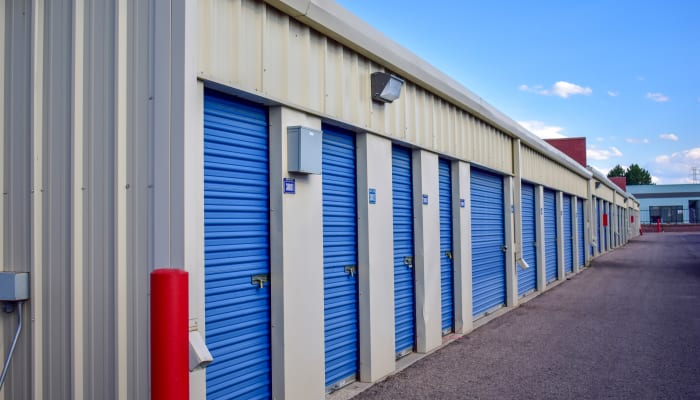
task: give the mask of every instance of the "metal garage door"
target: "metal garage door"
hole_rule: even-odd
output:
[[[604,251],[605,251],[609,250],[608,237],[609,230],[611,222],[610,219],[609,215],[609,211],[610,207],[608,202],[604,201],[603,204],[603,209],[604,217],[603,217],[606,223],[603,226]]]
[[[441,298],[442,320],[442,330],[443,334],[447,334],[453,331],[454,327],[454,296],[452,242],[452,203],[451,198],[452,194],[451,185],[451,165],[449,160],[439,159],[439,184],[440,228],[441,273]]]
[[[412,351],[415,343],[415,297],[413,259],[414,246],[413,239],[412,175],[411,170],[411,153],[408,149],[394,145],[392,149],[392,185],[394,252],[394,285],[395,307],[395,350],[398,358]]]
[[[473,315],[476,319],[493,309],[502,306],[505,302],[505,254],[504,250],[505,242],[503,193],[503,181],[501,176],[475,168],[471,168],[471,185],[472,267]]]
[[[573,272],[573,228],[571,206],[572,208],[571,196],[564,194],[563,197],[563,211],[564,257],[564,263],[565,273]]]
[[[545,259],[546,265],[545,270],[547,283],[557,279],[557,256],[558,252],[557,235],[556,194],[553,190],[544,189],[544,216],[545,238]]]
[[[206,343],[215,361],[208,366],[206,376],[207,397],[211,399],[228,398],[246,399],[270,397],[270,323],[269,242],[268,126],[266,109],[233,100],[227,96],[206,90],[204,100],[204,214]]]
[[[531,184],[523,183],[521,190],[522,201],[521,202],[522,224],[522,255],[525,261],[529,265],[529,269],[523,269],[518,265],[518,293],[520,297],[536,289],[537,275],[536,238],[536,222],[535,195],[535,187]]]
[[[357,231],[355,146],[354,135],[329,126],[323,126],[322,162],[323,222],[324,290],[325,373],[326,386],[330,391],[355,380],[357,374],[358,358],[358,308],[357,259]]]
[[[585,230],[584,207],[584,202],[582,199],[578,199],[577,203],[578,239],[578,266],[585,266]]]
[[[596,209],[596,227],[598,250],[599,255],[602,251],[602,245],[603,247],[602,240],[602,219],[601,200],[596,199],[595,203]]]

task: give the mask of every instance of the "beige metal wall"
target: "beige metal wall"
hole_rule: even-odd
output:
[[[239,0],[201,0],[199,4],[199,74],[201,78],[255,94],[280,103],[427,149],[479,164],[507,174],[513,174],[511,137],[417,85],[408,81],[405,85],[400,98],[391,104],[383,105],[371,102],[370,74],[383,68],[362,55],[321,34],[284,13],[262,2]]]
[[[149,112],[151,94],[149,73],[151,5],[146,1],[130,0],[96,2],[61,0],[8,0],[0,2],[0,124],[3,133],[0,142],[3,193],[0,210],[2,226],[0,270],[31,271],[31,301],[24,307],[28,317],[1,397],[5,399],[148,399],[148,282],[152,200],[151,147]],[[14,329],[15,317],[3,313],[1,349],[7,349]]]
[[[527,146],[521,146],[521,157],[522,179],[549,187],[558,190],[584,198],[588,198],[588,180],[580,175],[566,169],[541,153]]]
[[[593,178],[594,182],[592,195],[612,203],[614,202],[615,198],[616,191],[611,187],[607,186],[605,182],[601,182],[600,180]],[[597,188],[595,186],[600,183]]]

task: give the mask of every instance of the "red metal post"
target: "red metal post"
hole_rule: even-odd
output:
[[[189,400],[189,350],[188,327],[188,273],[182,270],[170,269],[156,269],[151,274],[151,400]]]
[[[661,222],[659,218],[657,221],[657,233],[660,233],[661,231]]]

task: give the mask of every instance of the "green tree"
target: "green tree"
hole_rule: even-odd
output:
[[[636,164],[631,164],[627,169],[625,173],[626,180],[628,185],[648,185],[653,184],[651,174],[645,169]]]
[[[608,172],[607,177],[622,177],[626,176],[626,172],[624,168],[620,165],[618,164]]]

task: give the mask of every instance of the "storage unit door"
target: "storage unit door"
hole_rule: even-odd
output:
[[[611,223],[610,220],[609,212],[610,206],[609,208],[609,203],[605,202],[603,202],[603,212],[605,216],[606,219],[607,217],[607,225],[603,225],[603,229],[604,247],[602,248],[606,251],[609,250],[608,240],[608,236],[609,228]]]
[[[601,229],[602,223],[601,202],[598,200],[596,200],[596,228],[598,248],[598,253],[602,252],[602,227]]]
[[[408,149],[394,145],[392,149],[392,184],[394,255],[394,290],[395,312],[395,350],[398,358],[412,351],[415,343],[415,297],[413,259],[414,250],[411,159],[411,153]]]
[[[356,380],[358,366],[358,294],[357,271],[357,234],[355,142],[354,135],[332,127],[323,126],[322,153],[323,238],[324,294],[325,382],[328,389],[332,390]]]
[[[439,184],[440,228],[441,271],[441,299],[442,321],[442,329],[443,335],[452,332],[454,328],[454,296],[452,244],[452,203],[451,198],[452,194],[451,185],[451,166],[449,160],[439,159]]]
[[[475,168],[471,168],[471,187],[472,263],[473,317],[477,318],[494,309],[505,304],[505,245],[503,180],[501,176]]]
[[[571,200],[571,196],[565,194],[563,197],[563,213],[564,247],[564,261],[565,273],[573,272],[573,229],[571,207],[572,205]]]
[[[519,296],[523,296],[528,293],[535,290],[537,278],[536,236],[536,222],[535,195],[535,187],[531,184],[523,183],[521,190],[522,201],[521,202],[522,224],[522,255],[529,268],[525,270],[518,264],[518,292]]]
[[[584,206],[584,202],[580,198],[577,202],[577,215],[578,227],[577,225],[578,233],[578,266],[585,266],[585,229]]]
[[[271,397],[270,329],[269,240],[268,125],[266,109],[233,100],[227,96],[207,90],[204,99],[204,208],[205,306],[206,344],[215,360],[206,369],[206,390],[208,399],[236,399],[267,398]]]
[[[548,283],[557,279],[557,256],[558,252],[557,235],[557,230],[556,195],[554,191],[546,189],[544,191],[544,216],[545,238],[545,258],[546,266],[545,270],[546,276],[546,282]]]

